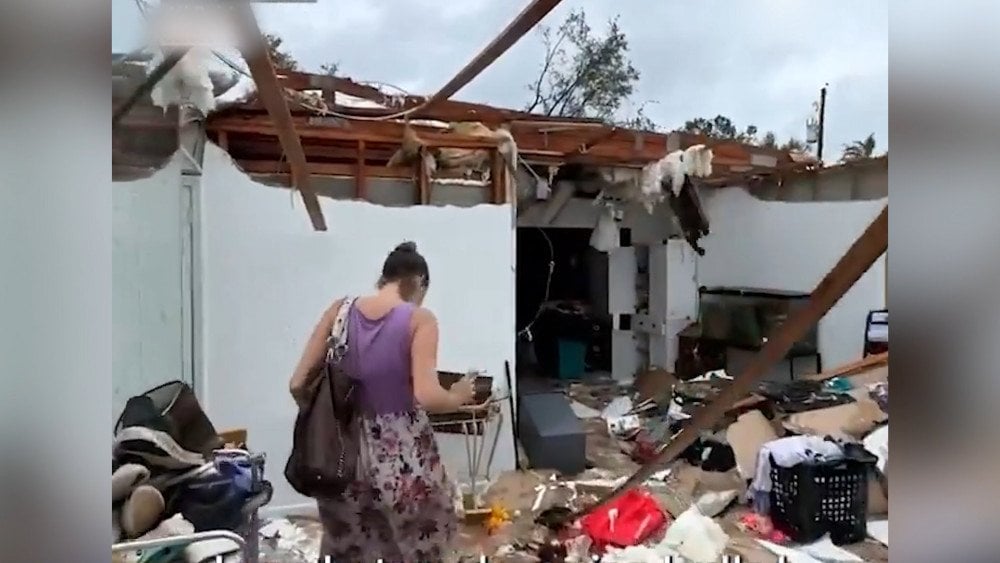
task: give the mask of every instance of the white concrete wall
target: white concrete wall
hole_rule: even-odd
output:
[[[191,193],[182,187],[179,162],[175,159],[150,177],[130,182],[112,182],[112,421],[116,421],[128,398],[171,380],[192,381],[192,338],[190,286],[191,250],[187,216]]]
[[[203,404],[217,427],[248,427],[250,445],[269,454],[268,473],[276,488],[272,508],[310,504],[287,485],[281,472],[290,449],[295,408],[287,392],[288,378],[317,319],[330,302],[346,294],[361,294],[372,290],[387,252],[402,240],[414,240],[430,264],[432,283],[426,305],[438,315],[441,332],[439,367],[444,370],[484,369],[497,380],[495,386],[504,389],[503,361],[514,361],[513,249],[510,206],[386,208],[359,202],[320,199],[330,231],[314,232],[297,194],[260,185],[235,168],[225,153],[212,144],[206,149],[200,213],[203,283],[204,387]],[[468,480],[464,469],[465,451],[461,437],[438,436],[452,478]],[[513,468],[510,416],[506,413],[492,472]]]
[[[704,240],[705,255],[698,260],[698,281],[701,286],[744,286],[810,292],[883,208],[887,200],[831,202],[779,202],[758,200],[741,188],[703,190],[702,195],[712,232]],[[867,311],[885,307],[885,260],[883,256],[821,321],[819,329],[820,348],[826,368],[860,358],[862,351],[864,321]]]

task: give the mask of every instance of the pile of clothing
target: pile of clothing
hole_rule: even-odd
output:
[[[851,390],[850,381],[840,378],[826,382],[807,380],[797,380],[786,382],[780,382],[766,381],[759,384],[756,390],[757,394],[771,401],[776,409],[781,413],[790,414],[825,408],[850,403],[856,400],[846,392]]]
[[[227,449],[186,384],[176,381],[158,387],[128,401],[115,427],[112,460],[112,542],[159,539],[206,531],[225,530],[246,536],[257,531],[247,529],[258,509],[270,501],[272,490],[270,483],[263,479],[264,456],[236,448]],[[222,539],[122,554],[122,562],[151,563],[237,561],[239,546],[235,541]]]
[[[888,414],[888,382],[873,383],[869,388],[869,396],[877,402],[882,411]]]

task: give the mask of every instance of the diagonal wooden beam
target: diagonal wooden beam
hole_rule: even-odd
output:
[[[257,86],[258,97],[265,107],[273,123],[281,146],[290,165],[292,186],[299,191],[315,231],[326,231],[327,227],[320,205],[310,182],[310,175],[301,140],[295,129],[292,115],[273,65],[268,55],[263,37],[249,3],[245,2],[236,2],[237,13],[244,30],[246,41],[240,50]]]
[[[470,82],[505,52],[553,9],[559,4],[561,0],[533,0],[502,32],[451,80],[429,99],[424,109],[449,98]]]
[[[683,429],[664,447],[656,457],[637,470],[635,474],[608,495],[586,509],[584,514],[612,500],[627,490],[643,483],[662,466],[674,459],[694,442],[703,430],[711,427],[719,421],[736,401],[745,397],[769,368],[783,359],[792,346],[834,306],[888,248],[888,205],[858,238],[834,267],[819,283],[813,291],[805,307],[798,310],[779,326],[745,369],[717,395],[714,401],[698,410]]]

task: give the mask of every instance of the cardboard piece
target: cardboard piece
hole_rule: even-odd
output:
[[[755,475],[758,452],[765,443],[775,440],[779,437],[772,426],[771,422],[758,410],[753,410],[740,415],[735,422],[730,425],[726,432],[726,440],[734,452],[738,471],[742,479],[752,479]]]
[[[652,399],[658,402],[669,402],[674,385],[678,379],[671,373],[665,369],[654,368],[639,374],[634,383],[634,387],[637,391],[639,400],[643,401]]]
[[[889,510],[888,492],[882,481],[877,476],[871,475],[868,481],[868,508],[867,513],[870,515],[883,515],[888,514]]]
[[[827,435],[858,440],[870,433],[875,427],[885,422],[888,417],[879,407],[877,403],[868,397],[867,387],[859,387],[850,392],[857,402],[837,406],[798,413],[789,416],[783,424],[786,429],[799,434]]]

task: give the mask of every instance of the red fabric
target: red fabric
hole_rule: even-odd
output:
[[[631,489],[616,499],[582,518],[580,523],[583,530],[593,541],[595,548],[602,551],[609,545],[625,547],[639,544],[663,526],[667,520],[664,513],[656,501],[645,489]],[[617,515],[612,519],[612,512],[617,510]]]
[[[767,516],[754,513],[750,513],[743,516],[740,520],[739,525],[743,530],[752,532],[764,539],[773,543],[780,544],[784,544],[789,542],[789,538],[782,532],[774,527],[771,519]]]

